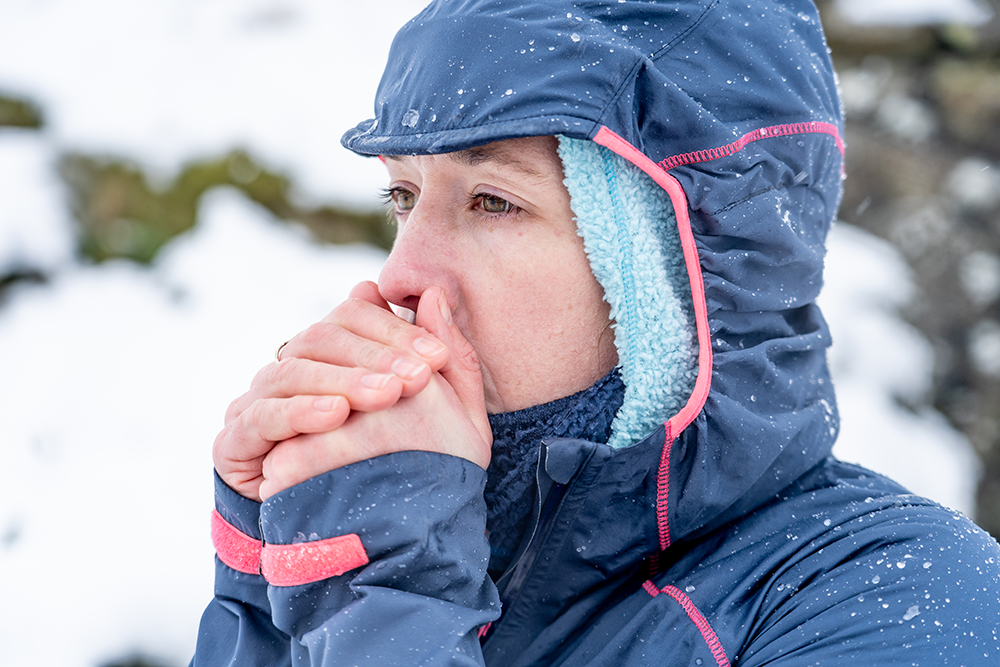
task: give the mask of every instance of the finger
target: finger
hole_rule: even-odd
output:
[[[263,461],[262,472],[263,478],[259,492],[261,500],[325,472],[374,456],[378,452],[367,452],[359,442],[345,448],[335,432],[322,434],[303,434],[278,443]]]
[[[255,461],[269,452],[276,442],[290,438],[302,433],[313,433],[331,431],[341,426],[350,414],[350,406],[343,396],[296,396],[290,398],[257,400],[226,426],[216,439],[214,455],[217,460],[230,465]]]
[[[274,443],[305,433],[318,433],[331,431],[341,426],[350,414],[350,405],[343,396],[326,396],[302,395],[288,398],[261,399],[255,402],[236,419],[232,431],[235,437],[242,438],[246,443],[250,440]]]
[[[388,302],[384,299],[379,291],[377,284],[371,281],[363,281],[354,287],[349,294],[349,298],[360,299],[392,313],[392,309]]]
[[[227,411],[227,421],[231,421],[258,400],[272,398],[288,398],[300,395],[338,395],[346,398],[352,409],[368,412],[382,410],[394,404],[402,394],[405,384],[393,374],[373,373],[365,368],[344,368],[307,359],[291,358],[264,366],[254,379],[250,390],[232,403]]]
[[[394,313],[406,322],[410,324],[414,324],[415,312],[401,306],[392,306],[383,298],[376,283],[369,281],[365,281],[355,286],[350,293],[350,298],[358,298],[390,311]]]
[[[345,367],[358,366],[380,373],[393,373],[404,383],[404,396],[414,395],[425,387],[430,374],[447,362],[448,350],[440,341],[426,331],[407,322],[380,306],[360,298],[353,298],[344,302],[322,321],[311,326],[291,339],[282,352],[282,359],[305,358]]]
[[[416,314],[416,323],[431,332],[449,348],[450,354],[447,363],[438,371],[453,389],[476,428],[487,443],[492,443],[492,433],[486,412],[482,373],[477,354],[472,346],[454,323],[444,290],[440,287],[434,286],[425,291],[420,300]]]

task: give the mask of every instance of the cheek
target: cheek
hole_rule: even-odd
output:
[[[503,409],[518,409],[547,402],[585,389],[609,371],[616,362],[613,334],[608,328],[609,307],[603,300],[603,293],[580,249],[579,253],[533,253],[524,256],[526,261],[497,267],[489,286],[483,286],[477,293],[485,296],[474,308],[470,302],[468,325],[470,340],[476,348],[487,374],[492,380]]]

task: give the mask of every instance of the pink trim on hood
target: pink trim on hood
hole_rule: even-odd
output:
[[[785,124],[761,128],[748,133],[736,141],[716,148],[671,156],[657,163],[662,169],[667,170],[680,166],[694,163],[708,161],[732,155],[741,150],[748,144],[761,139],[807,133],[823,133],[831,135],[835,140],[840,153],[844,154],[845,148],[838,129],[834,124],[813,121],[803,123]]]
[[[594,141],[621,156],[641,169],[668,193],[674,209],[692,294],[698,339],[698,374],[692,394],[683,409],[670,419],[670,433],[677,434],[689,425],[701,410],[708,396],[711,380],[712,354],[708,324],[706,299],[700,261],[691,227],[686,196],[678,181],[632,145],[606,127],[602,127],[595,137]]]

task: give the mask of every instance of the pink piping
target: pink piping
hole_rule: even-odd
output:
[[[708,397],[711,380],[712,358],[704,284],[699,257],[690,221],[687,198],[679,182],[644,154],[607,127],[602,127],[594,137],[594,141],[619,155],[640,168],[667,192],[674,209],[692,293],[699,347],[698,364],[698,373],[694,389],[685,406],[665,424],[665,439],[657,481],[657,518],[661,551],[671,544],[668,513],[669,461],[673,438],[691,423],[703,407]]]
[[[665,432],[664,445],[662,449],[657,482],[657,505],[656,509],[659,536],[660,550],[665,551],[671,544],[669,521],[669,482],[670,456],[674,439],[670,420],[665,425]]]
[[[712,160],[732,155],[741,150],[748,144],[761,139],[807,133],[824,133],[830,135],[835,139],[837,146],[843,156],[845,148],[837,127],[829,123],[821,122],[804,122],[806,123],[785,124],[761,128],[748,133],[736,141],[726,145],[716,148],[671,156],[658,163],[662,169],[667,170],[683,165]]]
[[[821,121],[779,125],[758,129],[748,133],[733,143],[712,149],[676,155],[656,163],[606,126],[602,126],[593,140],[639,167],[667,192],[674,208],[692,292],[699,346],[699,368],[695,387],[684,408],[665,424],[665,438],[657,482],[657,518],[661,551],[671,544],[669,524],[669,473],[670,455],[674,437],[690,424],[701,410],[707,400],[711,382],[712,354],[703,277],[690,220],[686,195],[679,182],[666,171],[678,166],[716,159],[734,154],[752,142],[767,138],[807,133],[824,133],[833,137],[843,156],[844,146],[838,127]]]
[[[649,158],[621,137],[606,127],[602,127],[594,138],[595,142],[609,149],[639,167],[668,193],[674,209],[693,298],[699,349],[699,368],[695,387],[687,403],[679,413],[670,419],[671,433],[679,433],[691,423],[703,407],[709,392],[711,377],[712,354],[708,324],[706,300],[700,262],[690,222],[686,195],[679,183],[673,176],[667,173]]]
[[[678,602],[699,630],[709,649],[716,661],[718,667],[730,667],[730,663],[716,634],[708,622],[687,595],[674,586],[666,586],[660,591]]]

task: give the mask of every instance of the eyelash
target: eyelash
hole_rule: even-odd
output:
[[[523,210],[508,200],[490,193],[475,193],[470,196],[470,203],[473,207],[477,207],[483,215],[493,218],[498,218],[508,216],[517,216]],[[378,196],[384,205],[394,207],[394,213],[398,215],[407,213],[410,209],[399,209],[396,198],[401,194],[409,194],[415,196],[410,190],[400,187],[381,188]],[[505,211],[486,211],[483,205],[484,199],[491,199],[505,202],[509,208]]]
[[[479,208],[482,214],[493,218],[497,218],[509,216],[516,216],[520,214],[522,209],[506,199],[489,193],[479,193],[471,195],[471,203]],[[485,210],[482,202],[486,199],[491,199],[505,202],[509,208],[505,211],[499,211],[493,212]]]

